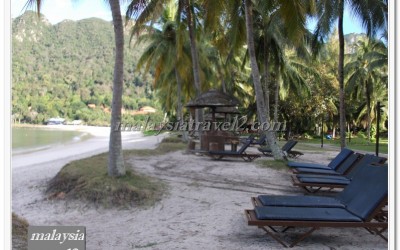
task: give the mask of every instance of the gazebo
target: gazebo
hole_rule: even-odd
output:
[[[212,116],[211,121],[216,121],[216,113],[221,113],[225,114],[230,113],[239,113],[237,107],[240,103],[238,99],[234,97],[220,91],[216,90],[210,90],[205,92],[200,95],[195,99],[186,104],[186,107],[193,109],[197,109],[210,108]],[[200,137],[200,150],[208,151],[210,143],[214,143],[215,147],[217,147],[212,149],[224,150],[226,140],[238,139],[231,134],[227,131],[215,130],[212,129],[211,131],[203,131]]]

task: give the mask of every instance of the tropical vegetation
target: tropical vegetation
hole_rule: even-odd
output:
[[[241,101],[240,111],[254,121],[265,122],[273,120],[286,122],[285,136],[321,134],[321,128],[335,138],[339,134],[341,148],[346,145],[346,134],[365,129],[368,141],[373,140],[376,123],[377,112],[382,112],[381,131],[386,131],[388,90],[387,69],[387,0],[359,1],[360,0],[314,1],[297,0],[293,1],[272,0],[268,1],[236,0],[228,1],[194,0],[134,0],[129,2],[126,14],[125,36],[131,38],[125,45],[123,79],[124,90],[113,88],[113,92],[122,92],[121,107],[132,110],[147,102],[156,103],[169,118],[183,120],[188,111],[183,105],[208,89],[217,89],[234,96]],[[87,103],[95,103],[104,107],[112,107],[112,100],[119,99],[114,95],[111,99],[110,86],[105,87],[104,82],[110,82],[110,76],[116,74],[104,67],[111,62],[107,60],[101,73],[94,74],[95,63],[88,63],[93,56],[88,49],[79,54],[71,56],[80,44],[71,45],[71,49],[60,50],[63,56],[60,60],[50,50],[58,46],[46,41],[36,42],[31,40],[28,52],[32,55],[43,54],[37,61],[49,62],[50,66],[56,65],[70,56],[81,60],[80,73],[73,73],[67,69],[72,66],[58,67],[58,72],[51,74],[43,72],[35,79],[38,84],[46,84],[45,90],[34,85],[28,90],[30,76],[42,71],[42,65],[28,62],[33,59],[15,59],[13,63],[14,75],[14,92],[35,90],[39,99],[47,105],[38,105],[37,101],[27,100],[17,94],[13,96],[13,113],[16,120],[21,119],[28,122],[39,122],[44,119],[29,119],[29,112],[36,112],[38,117],[51,109],[51,115],[82,117],[89,123],[104,115],[93,110],[88,112]],[[343,17],[344,7],[348,9],[363,22],[366,34],[343,34]],[[267,132],[267,141],[272,146],[276,160],[283,157],[276,142],[276,133]],[[53,37],[43,24],[38,24],[36,35]],[[113,39],[108,28],[93,35],[91,39],[103,36]],[[316,20],[315,30],[307,30],[307,20]],[[78,80],[81,74],[92,76],[82,81]],[[13,43],[18,43],[21,37],[14,34]],[[375,109],[378,102],[384,105],[383,109]],[[57,74],[65,69],[68,74]],[[107,43],[97,43],[100,48]],[[68,101],[60,101],[68,95]],[[25,64],[32,65],[27,70]]]

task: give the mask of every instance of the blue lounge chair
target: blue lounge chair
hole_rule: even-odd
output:
[[[318,191],[322,188],[327,188],[331,189],[338,188],[343,188],[350,183],[356,174],[360,171],[362,171],[363,166],[376,163],[381,164],[385,162],[386,158],[376,156],[367,154],[359,161],[352,167],[351,171],[346,174],[342,176],[338,175],[316,174],[298,174],[292,176],[292,182],[294,186],[298,186],[304,188],[308,192],[314,193]]]
[[[339,175],[343,175],[347,174],[348,170],[349,172],[355,164],[365,156],[363,155],[358,153],[354,153],[347,157],[344,161],[339,164],[335,170],[333,169],[323,169],[299,167],[297,168],[292,168],[293,173],[297,174],[302,173],[320,174]],[[368,160],[371,157],[367,156],[366,156]]]
[[[293,140],[289,140],[283,145],[281,149],[285,154],[291,158],[296,158],[302,155],[304,154],[301,152],[292,150],[292,149],[298,142]],[[272,150],[269,148],[261,147],[257,149],[266,156],[268,157],[272,157]]]
[[[388,175],[387,167],[364,166],[364,169],[357,174],[357,179],[361,179],[368,180],[369,184],[363,188],[369,187],[367,193],[362,189],[356,190],[355,195],[344,201],[346,205],[345,207],[313,207],[295,206],[291,207],[285,206],[260,206],[256,207],[252,210],[245,210],[245,214],[249,225],[259,227],[285,247],[289,245],[283,241],[276,232],[278,232],[273,228],[280,225],[286,228],[281,232],[285,232],[288,228],[307,227],[312,228],[297,239],[288,246],[291,248],[313,233],[317,229],[325,227],[334,227],[339,228],[343,227],[364,228],[370,232],[381,237],[387,241],[387,239],[382,233],[388,229],[388,222],[378,219],[377,214],[381,213],[383,207],[387,205],[388,187]]]
[[[336,170],[343,161],[352,154],[355,152],[349,149],[345,148],[341,150],[341,152],[327,165],[326,165],[311,163],[297,162],[289,161],[287,165],[290,167],[295,168],[300,168],[298,167],[305,168],[323,169],[332,170]]]
[[[225,157],[239,157],[245,160],[246,161],[252,161],[257,158],[261,156],[262,155],[256,154],[250,154],[245,152],[248,147],[250,146],[251,142],[252,141],[246,141],[238,151],[208,151],[208,153],[206,153],[214,159],[219,160]]]
[[[374,182],[376,181],[372,175],[356,173],[353,177],[352,180],[343,190],[332,197],[322,196],[299,195],[295,196],[281,195],[260,195],[257,197],[253,197],[252,200],[254,206],[294,206],[303,207],[301,206],[310,207],[346,207],[348,202],[361,192],[368,193],[373,193],[375,188]],[[367,162],[361,166],[370,165]],[[383,183],[378,183],[379,186]],[[367,175],[367,178],[364,176]]]

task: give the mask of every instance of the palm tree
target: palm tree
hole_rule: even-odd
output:
[[[279,70],[283,73],[283,66],[285,62],[285,50],[288,48],[296,48],[296,49],[301,57],[309,56],[304,42],[299,42],[299,35],[308,35],[300,21],[294,26],[292,22],[289,27],[285,25],[285,19],[287,16],[284,9],[288,7],[278,1],[260,1],[256,3],[255,10],[255,20],[254,24],[256,31],[255,33],[256,47],[259,63],[263,73],[262,77],[263,81],[266,110],[265,109],[268,121],[270,116],[269,103],[270,83],[275,82],[276,89],[275,94],[275,112],[274,119],[277,123],[277,103],[279,99],[279,85],[277,79],[281,77],[270,77],[270,70],[274,67],[274,71]],[[303,13],[313,13],[314,9],[314,4],[310,1],[304,1],[302,5],[300,5],[303,9]],[[294,27],[299,30],[304,30],[301,32],[290,32]]]
[[[111,127],[109,145],[108,172],[108,176],[122,176],[126,174],[126,171],[124,163],[122,149],[121,130],[119,129],[121,124],[122,95],[123,91],[123,79],[124,57],[124,41],[123,24],[120,9],[120,5],[119,0],[109,0],[112,16],[114,29],[115,43],[115,57],[113,81],[113,94],[111,118]],[[42,0],[28,0],[25,6],[28,8],[35,5],[39,15],[43,2]]]
[[[137,71],[146,65],[144,73],[148,72],[150,69],[154,69],[154,87],[160,95],[162,95],[161,101],[166,111],[170,111],[172,106],[176,106],[176,113],[181,121],[183,121],[182,100],[182,87],[186,89],[187,96],[190,91],[190,87],[185,84],[190,82],[192,74],[188,74],[187,67],[191,65],[190,54],[185,43],[187,36],[185,36],[184,27],[176,22],[177,7],[172,0],[166,6],[160,21],[157,22],[157,25],[162,25],[162,30],[152,27],[147,27],[148,32],[140,36],[136,43],[149,42],[145,50],[139,60],[137,66]]]
[[[178,6],[176,17],[178,23],[182,21],[183,12],[186,16],[186,20],[188,29],[189,36],[192,60],[192,68],[193,72],[194,84],[196,91],[196,96],[201,93],[201,86],[199,73],[200,71],[199,61],[197,51],[195,19],[194,13],[196,13],[194,5],[191,0],[177,0],[176,3]],[[126,13],[127,18],[135,17],[135,24],[132,30],[132,35],[139,32],[144,27],[147,22],[157,20],[161,16],[163,11],[163,7],[167,0],[132,0],[130,4],[128,5]]]
[[[258,68],[254,42],[253,19],[252,0],[244,0],[245,9],[247,44],[252,72],[252,76],[256,98],[258,118],[261,123],[264,123],[268,121],[265,113],[265,103],[260,80],[260,73]],[[309,10],[303,1],[277,1],[275,7],[279,9],[279,14],[284,22],[287,32],[289,38],[296,42],[300,42],[305,31],[305,22],[307,11]],[[284,158],[283,154],[276,143],[273,132],[269,131],[267,133],[267,140],[271,147],[275,159],[280,159]]]
[[[339,92],[339,98],[340,104],[339,108],[340,118],[340,134],[341,148],[346,147],[345,135],[346,127],[346,123],[344,78],[344,46],[343,23],[343,19],[345,3],[345,0],[319,0],[317,3],[317,10],[318,20],[316,28],[314,32],[315,42],[323,40],[323,37],[329,34],[331,28],[337,19],[339,44],[338,70]],[[378,30],[384,29],[387,24],[387,0],[371,0],[367,1],[363,0],[348,0],[346,2],[354,15],[362,20],[362,24],[366,28],[368,36],[372,37],[376,34]]]
[[[351,61],[347,63],[344,69],[348,76],[346,90],[353,94],[353,96],[358,97],[365,96],[365,111],[361,113],[366,115],[367,133],[368,141],[371,141],[371,130],[372,116],[374,112],[373,106],[375,105],[378,100],[371,98],[381,91],[379,90],[387,88],[387,49],[383,43],[379,41],[369,40],[361,40],[357,42],[356,51],[351,57]]]
[[[202,85],[200,81],[200,65],[198,55],[197,45],[196,40],[196,23],[195,12],[196,14],[195,4],[190,0],[177,0],[178,12],[176,16],[178,23],[182,21],[183,14],[187,15],[186,16],[186,20],[189,35],[192,64],[193,76],[193,81],[196,93],[196,97],[200,95],[202,90]],[[162,14],[163,5],[167,0],[133,0],[128,6],[126,13],[127,18],[136,17],[136,21],[134,26],[132,30],[132,35],[136,31],[140,30],[149,20],[155,20]],[[202,110],[196,110],[196,119],[199,123],[203,121],[203,115]],[[199,132],[201,136],[201,131],[199,131]]]
[[[268,122],[265,112],[265,102],[262,88],[260,80],[260,74],[257,62],[254,42],[253,21],[252,4],[251,0],[245,0],[245,8],[246,30],[247,44],[250,60],[251,70],[254,88],[256,99],[258,119],[261,124]],[[283,159],[284,157],[283,152],[279,148],[274,137],[274,134],[271,130],[266,132],[267,140],[273,153],[274,159]]]

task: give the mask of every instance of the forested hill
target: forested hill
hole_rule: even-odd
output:
[[[71,120],[80,119],[92,124],[107,124],[109,120],[109,110],[111,105],[113,70],[114,36],[112,23],[97,18],[93,18],[77,21],[66,20],[55,25],[51,25],[43,15],[40,20],[35,12],[27,11],[26,13],[12,20],[12,112],[14,121],[34,123],[42,123],[49,118],[59,116]],[[155,106],[155,101],[151,87],[152,81],[150,75],[145,78],[134,71],[136,63],[144,47],[135,45],[135,39],[129,44],[130,31],[126,30],[125,70],[124,75],[125,81],[123,101],[125,110],[134,110],[146,105]]]

